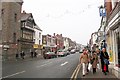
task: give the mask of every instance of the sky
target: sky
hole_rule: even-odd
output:
[[[102,5],[103,5],[103,0],[23,0],[24,2],[22,8],[22,10],[25,10],[27,14],[28,13],[32,13],[35,21],[38,26],[43,30],[42,34],[48,34],[53,35],[53,33],[60,34],[64,35],[62,36],[64,37],[68,37],[72,39],[72,40],[77,42],[78,43],[85,45],[88,43],[92,33],[97,31],[100,26],[100,22],[101,18],[99,15],[99,6]]]

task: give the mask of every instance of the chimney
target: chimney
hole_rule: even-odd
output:
[[[59,35],[62,37],[62,34]]]
[[[55,36],[55,33],[52,35]]]
[[[23,13],[26,14],[25,10],[23,10]]]

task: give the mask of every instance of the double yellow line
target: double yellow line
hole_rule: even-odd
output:
[[[74,71],[72,75],[70,80],[76,80],[81,67],[81,64],[78,64],[78,65]]]

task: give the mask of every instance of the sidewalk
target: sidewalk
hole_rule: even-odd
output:
[[[12,62],[25,61],[36,60],[40,59],[44,59],[42,55],[38,54],[37,57],[32,58],[32,57],[29,56],[31,55],[26,55],[24,59],[23,60],[20,56],[17,60],[15,57],[7,60],[3,60],[1,61],[8,62]]]
[[[111,68],[109,68],[109,73],[106,75],[103,74],[103,72],[101,71],[101,69],[97,69],[97,72],[95,74],[93,74],[92,70],[86,76],[83,77],[83,75],[82,75],[82,67],[80,68],[79,74],[78,73],[77,80],[79,80],[80,79],[81,80],[81,79],[85,79],[85,80],[88,79],[88,80],[91,79],[91,80],[120,80],[118,78],[116,78],[116,76],[112,74],[112,71]],[[80,79],[80,78],[82,78]]]

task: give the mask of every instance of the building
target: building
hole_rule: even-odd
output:
[[[56,40],[57,50],[65,48],[64,47],[64,43],[62,34],[56,34],[55,37],[56,35]]]
[[[95,51],[98,45],[97,43],[98,33],[99,32],[95,32],[91,34],[91,39],[89,41],[89,45],[91,50],[94,51]]]
[[[120,72],[120,0],[111,0],[108,2],[107,0],[105,3],[107,15],[106,18],[107,18],[106,23],[105,34],[106,32],[106,41],[108,45],[107,48],[108,52],[110,56],[110,61],[112,65],[113,62],[113,68],[112,72],[119,78],[120,74],[119,70]]]
[[[48,35],[42,35],[42,41],[43,49],[45,49],[45,51],[56,51],[57,46],[56,43],[56,37],[55,37],[51,35],[47,34]]]
[[[21,33],[20,38],[18,41],[19,43],[19,49],[20,51],[24,51],[26,53],[31,53],[29,52],[33,50],[34,40],[33,41],[34,28],[35,24],[36,26],[32,13],[26,13],[24,10],[22,14],[21,12],[21,21],[20,19],[21,24],[20,35]]]
[[[2,4],[2,9],[0,10],[1,12],[2,23],[1,36],[2,38],[0,38],[1,39],[3,39],[1,41],[2,51],[3,59],[8,59],[15,58],[15,55],[18,51],[19,43],[18,41],[20,37],[20,22],[19,22],[21,15],[21,10],[23,1],[22,0],[19,2],[4,2],[0,3]]]
[[[98,33],[97,37],[98,35],[97,39],[97,43],[99,47],[99,49],[103,49],[102,48],[107,46],[103,45],[107,43],[103,42],[107,39],[104,38],[106,38],[105,33],[106,19],[106,17],[102,17],[101,22],[100,28],[98,29]]]
[[[64,44],[64,48],[67,49],[69,49],[70,45],[69,46],[69,41],[67,37],[63,37]]]
[[[42,31],[37,24],[36,26],[35,24],[34,28],[34,32],[33,36],[34,42],[34,50],[39,49],[41,49],[42,41]]]

